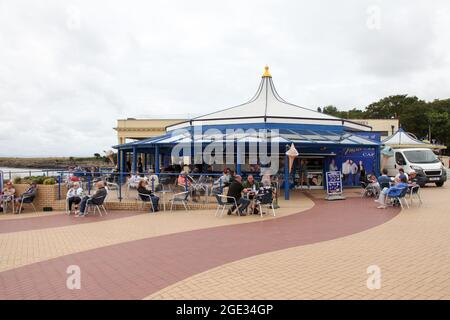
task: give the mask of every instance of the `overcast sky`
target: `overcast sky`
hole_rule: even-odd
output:
[[[0,0],[0,156],[81,156],[101,152],[117,142],[115,127],[118,118],[198,115],[242,103],[251,98],[258,86],[264,65],[269,65],[277,90],[285,100],[312,109],[331,104],[341,109],[361,108],[385,96],[395,94],[411,94],[427,100],[450,97],[450,1],[437,1],[328,1],[194,1],[72,1]]]

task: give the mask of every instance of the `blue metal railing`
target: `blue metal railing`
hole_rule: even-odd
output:
[[[91,194],[93,183],[100,181],[117,186],[118,200],[122,202],[122,187],[127,185],[126,177],[131,176],[131,172],[122,172],[110,170],[101,170],[97,172],[90,172],[72,171],[52,169],[46,169],[42,170],[35,170],[34,173],[41,173],[34,176],[45,176],[50,178],[54,178],[58,187],[58,200],[63,199],[62,186],[76,181],[69,180],[74,177],[82,183],[88,194]],[[221,177],[224,173],[190,173],[184,174],[184,191],[190,191],[190,184],[196,184],[197,181],[190,178],[199,178],[206,175],[203,185],[208,185],[209,191],[217,190],[222,194],[224,186]],[[182,187],[178,183],[178,178],[181,173],[163,172],[158,173],[136,173],[141,177],[152,175],[158,176],[160,186],[165,184]],[[0,171],[0,191],[2,191],[5,177],[4,172]],[[155,179],[153,178],[148,181],[153,193],[156,190]],[[244,179],[247,175],[252,174],[256,180],[260,179],[259,174],[251,172],[241,174]],[[31,172],[28,170],[26,171],[17,171],[12,173],[21,174]]]

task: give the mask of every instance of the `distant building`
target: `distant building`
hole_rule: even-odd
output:
[[[381,140],[382,140],[395,133],[399,128],[399,120],[397,119],[349,119],[354,122],[355,122],[372,127],[372,131],[379,132],[381,135]]]
[[[165,132],[165,127],[181,122],[186,121],[186,119],[141,119],[130,118],[126,119],[121,119],[117,121],[117,127],[113,128],[117,131],[118,144],[122,144],[130,142],[126,140],[140,140],[155,136],[163,135],[166,131]]]

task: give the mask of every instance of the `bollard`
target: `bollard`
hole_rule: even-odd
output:
[[[118,188],[119,202],[121,202],[122,198],[122,191],[121,193],[122,185],[123,173],[119,171],[119,175],[118,184],[119,184]]]
[[[60,175],[58,177],[58,200],[61,200],[61,172]]]

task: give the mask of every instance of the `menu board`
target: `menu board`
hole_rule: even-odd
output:
[[[328,171],[330,172],[326,172],[326,176],[327,192],[328,195],[341,195],[342,193],[342,185],[341,172],[339,171]]]

